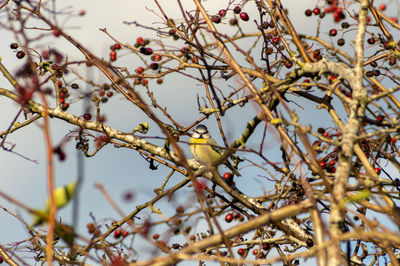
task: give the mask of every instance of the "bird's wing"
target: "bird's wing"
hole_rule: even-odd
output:
[[[208,141],[208,145],[209,143],[210,145],[214,151],[216,151],[218,153],[222,153],[222,151],[218,146],[217,142],[213,139],[211,137]]]

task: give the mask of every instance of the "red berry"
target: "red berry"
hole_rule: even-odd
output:
[[[315,15],[319,15],[321,10],[319,9],[321,8],[315,8],[314,7],[313,12]]]
[[[371,22],[371,17],[367,16],[367,20],[366,18],[368,24],[369,23]]]
[[[65,110],[64,111],[68,109],[69,107],[69,103],[65,102],[67,103],[62,104],[61,108],[63,109],[61,110]]]
[[[246,249],[241,248],[239,248],[237,252],[238,254],[242,256],[243,254],[244,256],[245,250]]]
[[[60,102],[61,104],[65,103],[65,98],[60,98]]]
[[[258,255],[259,251],[258,249],[254,249],[252,253],[254,254],[252,255]]]
[[[223,16],[224,18],[226,14],[226,10],[222,9],[220,11],[219,9],[218,15],[222,18]]]
[[[25,52],[23,51],[19,51],[18,53],[17,51],[16,57],[19,59],[21,59],[25,57]]]
[[[113,96],[113,92],[112,91],[108,91],[106,95],[108,96],[106,97],[112,97]]]
[[[157,240],[160,236],[160,235],[156,233],[154,234],[153,235],[153,239]]]
[[[396,143],[397,139],[396,138],[392,138],[391,141],[393,144]]]
[[[87,120],[91,120],[92,116],[90,113],[85,113],[83,116],[84,119]]]
[[[138,67],[136,71],[138,74],[142,74],[144,69],[142,67]]]
[[[123,235],[124,238],[128,236],[129,234],[129,232],[128,231],[124,231],[122,235]]]
[[[226,172],[223,177],[226,179],[230,179],[231,175],[229,172]]]
[[[270,244],[268,243],[264,244],[262,246],[263,251],[264,250],[269,250],[270,248]]]
[[[232,221],[234,217],[232,213],[230,213],[225,216],[225,221],[229,223],[232,222]]]
[[[122,233],[120,229],[118,229],[114,231],[114,236],[117,240],[122,234]]]
[[[372,38],[370,38],[367,40],[368,44],[373,45],[375,43],[375,39],[371,37]]]
[[[163,79],[159,78],[159,80],[158,78],[156,82],[158,83],[156,84],[162,84],[163,83]]]
[[[110,60],[112,61],[116,61],[117,59],[117,53],[115,51],[111,51],[113,52],[110,52]]]
[[[233,11],[235,14],[239,14],[241,12],[241,8],[239,6],[235,6],[235,9],[234,7]]]
[[[120,43],[116,43],[114,46],[115,49],[117,50],[121,49],[121,44]]]
[[[329,35],[332,36],[336,36],[337,34],[337,30],[336,29],[332,29],[329,31]]]
[[[335,173],[336,171],[336,167],[332,167],[329,172],[331,173]]]
[[[103,89],[102,88],[99,92],[99,96],[103,97],[105,94],[105,90]]]
[[[309,17],[310,15],[311,17],[312,13],[311,9],[307,9],[305,12],[305,15]]]
[[[326,163],[322,161],[318,164],[320,164],[321,168],[325,168],[326,167]]]
[[[379,8],[381,11],[385,11],[386,9],[386,5],[385,4],[381,4],[379,7]]]
[[[280,37],[275,37],[272,39],[272,43],[276,45],[278,45],[280,41]]]
[[[336,164],[336,160],[332,159],[328,162],[328,166],[332,167],[333,166]]]
[[[381,172],[381,168],[377,167],[374,169],[377,174],[379,175]]]
[[[138,37],[136,41],[137,44],[139,44],[139,46],[143,46],[144,44],[144,39],[142,37]]]
[[[240,18],[244,21],[248,21],[249,19],[249,17],[247,13],[246,12],[242,12],[241,14],[240,12]]]
[[[384,116],[382,115],[378,115],[377,118],[377,122],[382,122],[384,120]]]
[[[52,31],[52,33],[55,37],[59,37],[61,33],[59,29],[58,28],[54,28]]]
[[[4,260],[3,257],[0,256],[0,264],[3,263]]]

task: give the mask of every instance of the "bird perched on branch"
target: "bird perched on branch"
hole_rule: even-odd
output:
[[[196,161],[203,165],[210,166],[217,166],[214,165],[217,161],[221,159],[222,154],[222,150],[218,146],[216,142],[210,135],[206,126],[200,124],[194,129],[194,133],[191,135],[190,142],[191,153]],[[226,161],[220,163],[225,164],[236,176],[241,176],[239,172],[232,166],[228,160],[224,160]]]

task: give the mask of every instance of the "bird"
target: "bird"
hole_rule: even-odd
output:
[[[209,166],[214,165],[221,158],[222,154],[222,150],[218,146],[216,142],[210,135],[206,126],[202,124],[198,124],[191,136],[190,141],[190,146],[191,152],[195,160],[202,165]],[[239,172],[232,166],[228,160],[225,160],[224,164],[237,176],[241,176]]]
[[[71,183],[62,187],[58,187],[53,191],[54,195],[55,203],[57,209],[60,209],[68,204],[74,197],[75,192],[77,184],[77,181],[75,181]],[[50,199],[46,199],[46,205],[45,209],[41,210],[40,209],[32,211],[34,216],[33,219],[32,226],[38,226],[43,224],[47,222],[50,211]]]

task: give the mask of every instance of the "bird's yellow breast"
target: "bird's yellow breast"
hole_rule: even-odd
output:
[[[191,138],[190,141],[190,146],[191,152],[195,160],[204,165],[212,164],[216,161],[220,159],[221,155],[221,154],[214,150],[212,146],[208,144],[208,143],[207,139],[199,139]]]

